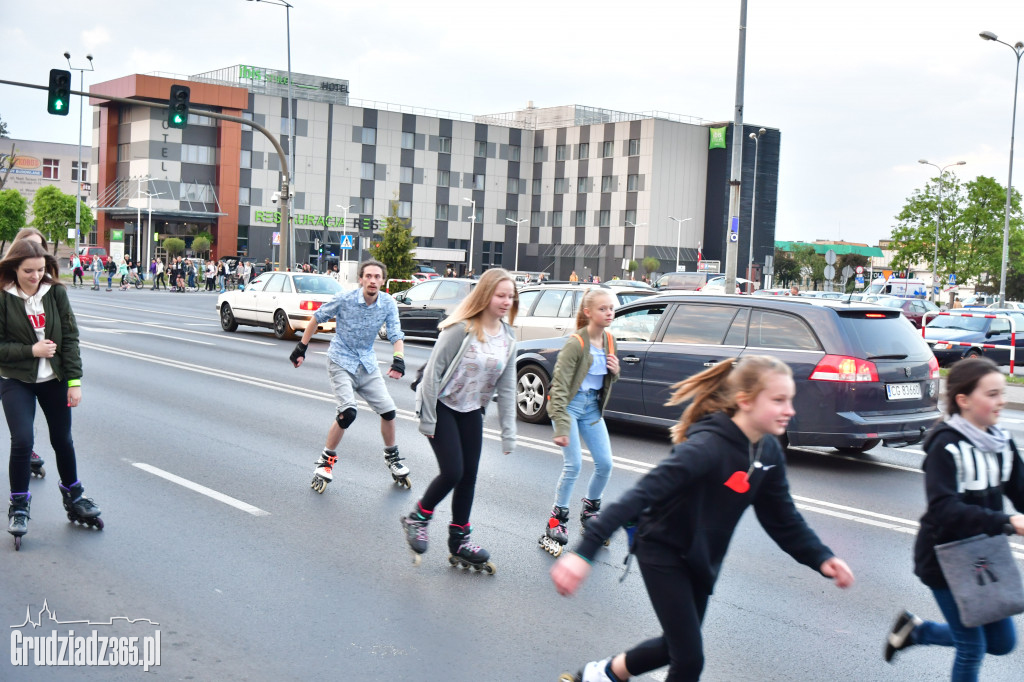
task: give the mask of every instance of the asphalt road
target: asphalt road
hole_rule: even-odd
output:
[[[20,553],[6,535],[0,550],[0,619],[25,638],[57,632],[160,638],[160,664],[147,674],[170,679],[233,680],[330,679],[377,680],[556,680],[559,673],[622,650],[660,631],[636,569],[620,583],[626,540],[617,535],[576,598],[559,598],[546,574],[553,559],[536,546],[549,510],[562,459],[550,441],[550,428],[520,423],[518,450],[507,457],[500,453],[496,410],[491,410],[473,517],[474,539],[492,552],[496,577],[451,569],[444,544],[449,501],[443,502],[431,530],[434,542],[418,568],[413,566],[398,524],[437,469],[431,451],[412,418],[413,398],[408,378],[390,384],[399,409],[398,442],[412,472],[413,491],[395,487],[384,465],[377,419],[365,408],[343,442],[334,481],[322,496],[310,490],[313,465],[334,412],[325,370],[328,336],[316,337],[303,367],[295,370],[286,359],[294,343],[276,340],[266,329],[242,328],[232,334],[220,331],[212,295],[135,291],[94,292],[70,291],[83,336],[83,403],[73,414],[80,475],[87,492],[103,509],[103,532],[70,525],[63,514],[44,421],[37,416],[38,452],[47,460],[48,478],[33,480],[32,519]],[[858,574],[855,587],[843,592],[778,550],[748,513],[735,536],[704,627],[707,680],[934,680],[947,678],[953,652],[941,649],[910,650],[893,667],[881,661],[882,640],[897,610],[906,607],[924,617],[940,617],[929,591],[912,575],[912,542],[924,501],[920,450],[879,448],[865,456],[843,458],[818,449],[789,451],[792,491],[813,528]],[[664,433],[615,426],[612,439],[617,464],[605,499],[613,500],[669,451]],[[0,667],[0,680],[131,679],[144,674],[140,668],[14,666],[15,651]],[[1021,653],[985,661],[984,680],[1020,680]],[[409,374],[427,359],[431,343],[407,343]],[[1024,413],[1008,413],[1004,424],[1022,437]],[[389,363],[390,345],[377,341],[378,360]],[[576,503],[570,533],[577,536]]]

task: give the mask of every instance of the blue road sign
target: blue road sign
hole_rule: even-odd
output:
[[[348,235],[344,235],[341,239],[340,249],[353,249],[353,240],[352,236]]]
[[[856,284],[859,288],[860,287],[864,285],[864,279],[863,275],[857,275],[856,280]]]
[[[950,274],[948,278],[948,284],[951,285],[955,285],[956,283],[956,277],[955,272],[954,274]]]

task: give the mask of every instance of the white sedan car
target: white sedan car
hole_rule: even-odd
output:
[[[343,291],[342,286],[330,276],[298,272],[267,272],[258,276],[243,290],[229,291],[219,295],[216,303],[222,328],[229,332],[235,332],[240,324],[271,328],[278,339],[292,338],[297,331],[304,331],[313,319],[313,312]],[[334,332],[335,322],[330,320],[317,327],[317,332]]]

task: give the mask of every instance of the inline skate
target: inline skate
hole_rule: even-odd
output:
[[[406,516],[401,517],[401,521],[408,545],[413,554],[413,564],[417,566],[421,563],[422,554],[426,552],[428,547],[428,540],[427,527],[432,517],[432,513],[423,510],[417,504],[417,510]]]
[[[581,530],[581,534],[585,534],[587,525],[592,521],[599,517],[601,503],[601,499],[593,500],[586,498],[582,498],[583,506],[580,516]],[[610,538],[604,541],[604,546],[609,546],[610,542]]]
[[[489,560],[490,554],[478,545],[470,541],[471,527],[468,523],[464,525],[450,524],[448,546],[450,551],[449,562],[451,566],[469,569],[476,571],[481,571],[493,576],[496,572],[496,566]]]
[[[402,462],[403,458],[399,457],[399,450],[397,445],[384,448],[384,458],[391,474],[396,485],[410,490],[411,484],[409,477],[410,470]]]
[[[554,557],[559,557],[568,541],[567,529],[566,524],[569,517],[569,509],[566,507],[560,507],[556,505],[552,509],[545,533],[538,541],[540,546]]]
[[[25,493],[12,493],[10,496],[10,503],[8,515],[9,519],[9,523],[8,532],[14,536],[14,542],[16,551],[20,550],[22,538],[27,532],[27,523],[30,517],[29,512],[31,494],[27,492]]]
[[[84,490],[79,480],[69,487],[59,484],[64,506],[69,520],[74,523],[79,523],[102,530],[105,526],[100,516],[101,510],[91,499],[83,496]]]
[[[608,676],[606,669],[611,659],[610,658],[600,661],[593,661],[588,663],[579,671],[575,675],[568,673],[564,673],[558,678],[560,682],[612,682],[612,678]]]
[[[311,484],[311,488],[321,494],[323,493],[327,486],[333,479],[333,467],[337,461],[337,456],[335,452],[325,448],[316,463],[316,467]]]
[[[32,452],[30,461],[31,475],[41,478],[45,478],[46,473],[43,466],[45,462],[39,457],[37,453]]]

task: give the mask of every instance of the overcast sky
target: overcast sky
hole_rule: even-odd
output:
[[[1016,58],[1007,46],[981,40],[977,33],[988,29],[1010,44],[1024,39],[1024,2],[1018,0],[748,0],[744,122],[779,128],[782,138],[776,238],[781,239],[841,239],[873,243],[887,237],[905,198],[937,173],[916,161],[921,158],[943,165],[964,159],[968,165],[954,169],[966,181],[984,173],[1006,184]],[[714,120],[733,119],[740,0],[660,0],[604,1],[377,0],[360,7],[331,0],[291,0],[292,70],[350,80],[352,99],[388,102],[473,115],[519,110],[531,99],[537,107],[578,104],[635,112],[658,110]],[[48,0],[44,2],[5,0],[0,7],[0,77],[45,85],[49,69],[67,67],[61,53],[71,51],[73,66],[86,66],[85,53],[93,53],[96,72],[86,74],[85,85],[136,73],[194,74],[239,64],[286,70],[285,8],[246,0]],[[78,138],[77,100],[66,118],[45,114],[45,93],[0,84],[0,116],[14,138],[76,143]],[[1024,166],[1017,161],[1014,176],[1018,188],[1024,183]]]

